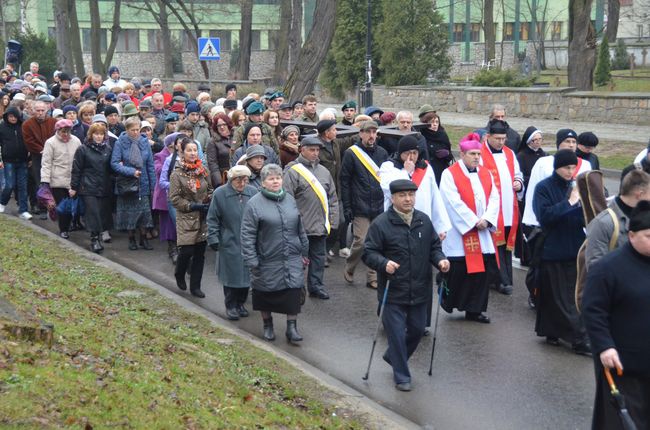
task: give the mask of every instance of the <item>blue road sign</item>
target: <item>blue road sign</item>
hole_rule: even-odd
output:
[[[198,40],[198,52],[199,60],[220,60],[220,38],[216,37],[208,38],[210,37],[199,37]]]

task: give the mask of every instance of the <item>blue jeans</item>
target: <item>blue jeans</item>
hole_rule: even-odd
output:
[[[27,181],[28,177],[27,162],[18,162],[16,163],[4,163],[4,180],[5,186],[0,197],[0,204],[5,205],[9,202],[11,195],[14,190],[17,190],[19,213],[28,212],[28,204]]]

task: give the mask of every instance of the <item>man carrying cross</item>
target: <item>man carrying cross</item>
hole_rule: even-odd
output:
[[[465,312],[465,319],[482,323],[489,323],[490,319],[483,313],[487,308],[490,283],[499,281],[499,276],[494,239],[500,208],[499,192],[488,169],[479,165],[482,147],[478,135],[472,133],[460,141],[461,160],[444,171],[441,178],[440,191],[452,225],[443,244],[443,251],[451,263],[450,271],[446,275],[448,289],[442,290],[441,307],[450,314],[454,308]]]

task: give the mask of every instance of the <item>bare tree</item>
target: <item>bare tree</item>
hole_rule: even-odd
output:
[[[483,11],[483,23],[484,29],[486,63],[494,59],[496,54],[495,49],[496,37],[494,25],[494,0],[484,0]]]
[[[288,66],[288,70],[292,71],[293,70],[299,56],[302,45],[302,17],[303,13],[302,0],[292,0],[292,9],[291,22],[289,31]]]
[[[608,0],[607,23],[606,36],[609,44],[612,45],[617,37],[618,26],[619,22],[620,10],[620,0]]]
[[[94,73],[105,73],[111,62],[117,45],[119,34],[122,29],[120,26],[120,22],[121,0],[114,1],[113,20],[113,24],[111,28],[111,36],[109,45],[107,49],[105,58],[102,62],[101,55],[101,25],[98,2],[97,0],[89,0],[91,23],[91,49],[92,65]]]
[[[591,22],[591,14],[592,0],[569,0],[569,35],[568,58],[568,85],[582,91],[591,91],[593,88],[593,73],[596,61],[596,42],[595,31]]]
[[[274,73],[273,80],[276,85],[284,82],[288,75],[289,42],[289,31],[282,31],[277,32],[275,56]],[[281,0],[280,11],[280,19],[281,27],[286,23],[290,25],[292,16],[291,3],[292,0]]]
[[[245,80],[249,79],[250,71],[250,63],[252,43],[252,20],[253,0],[241,0],[241,24],[239,36],[239,54],[234,73],[235,79],[240,79]]]
[[[285,85],[285,92],[290,95],[292,99],[298,99],[312,91],[331,44],[335,29],[334,23],[336,16],[337,0],[319,0],[316,5],[314,17],[313,25],[305,43],[301,50],[295,67],[292,71]]]
[[[69,27],[71,35],[78,35],[75,37],[71,37],[71,47],[75,65],[75,69],[77,76],[83,76],[85,73],[85,68],[81,44],[79,25],[77,16],[76,3],[74,0],[68,0],[69,18]]]
[[[68,10],[68,5],[67,0],[54,0],[53,4],[54,12],[54,17],[56,33],[57,57],[58,66],[63,70],[72,71],[74,68],[74,60],[72,55],[71,40],[68,24],[69,23]]]

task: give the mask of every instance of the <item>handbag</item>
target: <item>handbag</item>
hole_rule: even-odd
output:
[[[140,182],[139,178],[119,175],[116,180],[116,187],[117,195],[124,196],[133,194],[137,194],[139,191]]]

